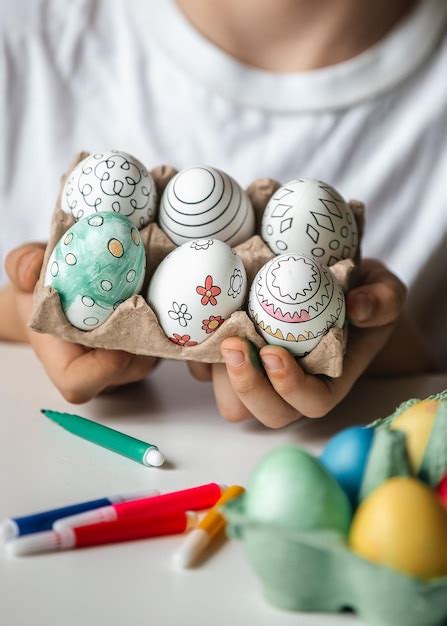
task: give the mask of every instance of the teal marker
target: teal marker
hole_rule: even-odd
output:
[[[58,424],[71,433],[111,451],[115,452],[149,467],[153,466],[160,467],[164,462],[164,458],[157,446],[145,442],[115,430],[79,416],[45,409],[40,411],[54,422]]]

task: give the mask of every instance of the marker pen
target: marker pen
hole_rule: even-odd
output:
[[[162,517],[148,517],[142,516],[137,519],[131,520],[94,524],[77,528],[65,528],[60,531],[47,531],[15,539],[6,545],[6,551],[9,556],[24,556],[34,554],[87,547],[136,540],[153,537],[183,533],[197,524],[197,514],[189,511]]]
[[[192,530],[185,539],[179,549],[174,555],[174,563],[181,568],[187,568],[191,566],[210,543],[219,533],[223,531],[226,525],[226,519],[219,509],[220,506],[241,495],[246,491],[242,486],[233,485],[228,487],[214,506],[203,518],[200,522],[197,527]]]
[[[75,515],[128,500],[139,499],[143,497],[151,497],[160,494],[154,489],[127,494],[122,494],[69,505],[63,507],[52,509],[23,516],[5,519],[0,525],[0,536],[3,537],[4,541],[8,541],[18,536],[26,535],[51,529],[55,521],[62,518]]]
[[[67,527],[76,527],[101,522],[112,522],[118,520],[132,519],[140,515],[148,515],[157,516],[171,514],[176,512],[193,511],[207,509],[213,506],[221,496],[223,487],[215,483],[208,484],[179,491],[164,494],[150,498],[143,498],[129,502],[117,503],[84,513],[59,520],[53,525],[53,529],[58,531]]]

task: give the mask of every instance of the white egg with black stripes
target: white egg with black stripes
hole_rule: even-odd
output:
[[[158,220],[161,228],[175,244],[180,245],[190,240],[205,239],[218,239],[233,247],[250,238],[255,232],[255,213],[248,194],[233,178],[217,168],[205,166],[196,166],[179,171],[169,182],[161,198]]]
[[[358,232],[356,220],[351,207],[334,187],[319,180],[300,178],[289,182],[282,186],[273,194],[265,208],[262,221],[262,237],[275,254],[292,253],[302,253],[313,257],[328,267],[341,260],[355,258],[358,247]]]

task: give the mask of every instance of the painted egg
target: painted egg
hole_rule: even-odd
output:
[[[353,506],[357,505],[359,494],[373,441],[374,437],[374,429],[355,426],[342,430],[330,439],[326,445],[320,458],[321,462],[331,474],[338,482],[349,498]]]
[[[209,239],[214,238],[225,242],[231,246],[235,246],[251,237],[255,231],[255,219],[253,207],[247,194],[233,178],[218,169],[204,166],[184,169],[172,178],[166,187],[160,203],[159,216],[159,225],[177,246],[189,240],[203,238]]]
[[[188,242],[177,248],[162,261],[155,272],[149,285],[147,299],[165,333],[172,342],[182,346],[193,346],[209,338],[230,315],[241,308],[244,302],[247,289],[247,277],[242,261],[228,245],[216,239],[200,239]]]
[[[310,352],[319,342],[332,326],[342,327],[345,319],[345,301],[342,289],[330,270],[311,257],[300,254],[284,254],[274,258],[262,267],[255,277],[250,290],[248,305],[248,311],[258,330],[268,343],[282,346],[296,356],[302,356]]]
[[[89,331],[104,323],[120,303],[140,291],[145,275],[145,252],[139,231],[127,218],[112,212],[103,212],[92,215],[81,220],[68,229],[53,250],[46,268],[45,285],[53,287],[58,292],[63,310],[70,323],[81,330]]]
[[[323,529],[334,530],[347,535],[351,519],[351,506],[345,494],[336,481],[316,458],[304,450],[295,446],[288,445],[273,450],[264,457],[255,469],[249,480],[245,497],[245,512],[252,518],[266,522],[277,523],[285,527],[306,531]]]
[[[447,515],[433,490],[415,478],[403,477],[394,477],[384,483],[370,494],[358,508],[352,523],[349,540],[352,550],[367,560],[387,566],[408,575],[424,579],[447,575]]]
[[[437,493],[441,501],[446,509],[447,509],[447,474],[445,474],[437,487]]]
[[[76,221],[96,212],[111,211],[129,218],[138,229],[154,220],[156,210],[157,192],[153,178],[140,161],[127,153],[118,151],[91,154],[80,162],[68,176],[63,189],[61,199],[62,209],[67,213],[71,213]]]
[[[301,253],[315,257],[321,262],[329,266],[340,260],[355,257],[358,245],[358,234],[357,225],[351,207],[333,187],[318,180],[306,179],[298,179],[289,182],[277,190],[268,203],[264,212],[262,224],[262,238],[276,254],[282,254],[286,252]]]
[[[439,410],[442,404],[447,404],[447,402],[433,399],[434,400],[425,400],[415,403],[405,410],[392,421],[390,428],[405,432],[406,446],[409,462],[413,473],[418,474],[424,459],[425,452],[427,448],[436,419]],[[439,466],[441,467],[442,460],[439,458]]]

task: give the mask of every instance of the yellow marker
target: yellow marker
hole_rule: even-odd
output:
[[[176,565],[181,568],[186,568],[192,565],[209,544],[213,538],[225,528],[226,524],[226,519],[220,511],[220,506],[237,497],[243,494],[245,490],[240,486],[235,485],[227,488],[221,497],[214,506],[209,511],[194,530],[189,533],[179,551],[174,556],[174,560]]]

